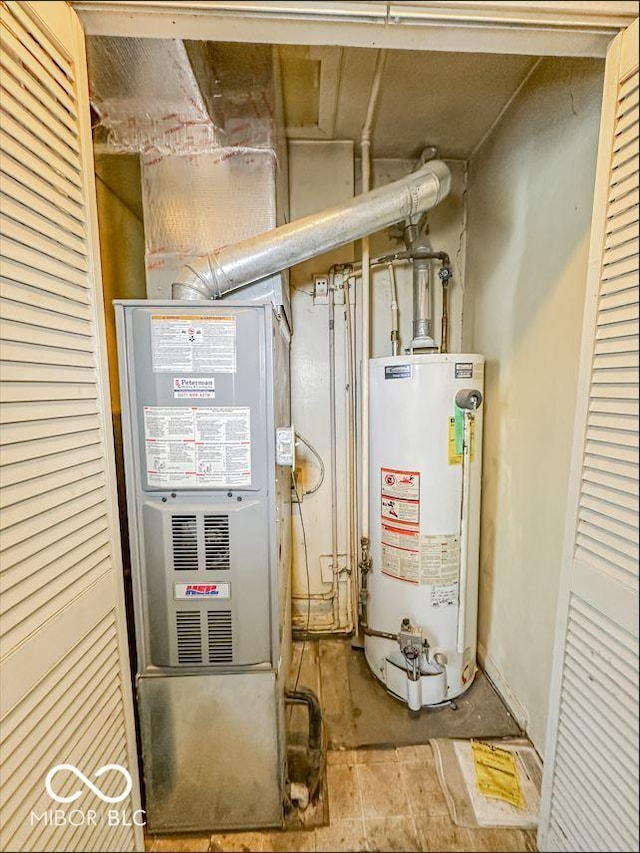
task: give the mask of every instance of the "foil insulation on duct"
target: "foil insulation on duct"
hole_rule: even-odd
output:
[[[184,156],[158,156],[150,153],[142,156],[142,182],[146,245],[146,257],[148,292],[150,297],[169,297],[171,284],[186,261],[209,251],[212,245],[219,247],[238,242],[273,228],[276,224],[275,176],[276,164],[274,152],[270,150],[247,152],[240,149],[232,152],[218,152]]]
[[[182,41],[178,40],[137,39],[113,37],[93,37],[88,40],[88,55],[91,72],[90,88],[91,102],[108,134],[108,148],[114,152],[143,152],[151,150],[166,154],[191,153],[212,150],[223,145],[220,133],[208,111]]]
[[[148,297],[169,297],[171,283],[186,261],[210,250],[252,237],[276,226],[276,155],[278,132],[273,52],[270,46],[156,39],[135,39],[112,37],[91,37],[87,40],[91,85],[91,101],[107,136],[103,153],[140,153]]]

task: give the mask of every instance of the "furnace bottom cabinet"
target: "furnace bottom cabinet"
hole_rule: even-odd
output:
[[[275,428],[290,425],[289,332],[269,303],[190,303],[129,301],[116,303],[124,449],[137,659],[137,691],[149,831],[153,832],[215,830],[278,825],[282,824],[286,762],[284,691],[290,653],[287,599],[290,561],[290,469],[275,465]]]

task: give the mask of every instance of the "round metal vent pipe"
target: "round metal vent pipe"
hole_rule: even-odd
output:
[[[215,299],[282,270],[432,208],[445,198],[450,191],[451,177],[449,168],[441,161],[430,161],[420,169],[393,183],[356,197],[348,203],[302,218],[291,223],[196,259],[185,266],[173,284],[171,298],[186,300]]]

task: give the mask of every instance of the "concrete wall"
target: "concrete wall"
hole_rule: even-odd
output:
[[[328,326],[328,309],[326,305],[315,305],[312,296],[314,274],[325,274],[331,264],[350,261],[359,256],[360,244],[350,245],[292,268],[291,275],[294,330],[292,345],[292,397],[293,421],[297,430],[310,439],[323,457],[327,473],[321,490],[303,499],[302,507],[306,533],[310,588],[313,594],[330,592],[326,567],[323,580],[322,563],[327,564],[331,549],[331,523]],[[297,218],[346,200],[359,191],[359,160],[354,164],[352,142],[295,142],[289,144],[289,178],[291,219]],[[459,350],[462,324],[462,281],[464,266],[464,163],[452,162],[453,188],[447,200],[429,215],[433,247],[447,251],[452,257],[454,281],[450,288],[450,339],[452,348]],[[346,403],[344,362],[345,345],[344,307],[338,306],[335,313],[337,414],[338,498],[338,549],[342,561],[346,559],[347,501],[347,452],[345,439]],[[372,275],[371,326],[371,355],[375,357],[390,354],[390,294],[387,268],[377,268]],[[406,264],[398,267],[397,274],[402,349],[409,346],[411,337],[412,301],[410,267]],[[307,588],[305,555],[298,511],[294,505],[293,536],[293,595],[305,595]],[[387,159],[373,161],[372,184],[375,188],[404,176],[415,167],[415,161]],[[336,631],[331,602],[317,598],[312,603],[308,620],[313,631]],[[309,489],[317,481],[318,469],[305,447],[299,447],[297,461],[301,485]],[[405,248],[383,231],[371,237],[371,257]],[[348,628],[350,603],[348,579],[345,575],[340,585],[340,629]],[[303,599],[294,600],[294,626],[305,627],[307,618],[307,605]],[[359,317],[361,302],[360,283],[358,279],[356,324],[359,353],[361,337]],[[440,296],[438,284],[436,291],[438,305]]]
[[[600,108],[603,64],[596,60],[543,60],[470,164],[468,180],[468,217],[465,304],[465,339],[470,348],[487,356],[480,590],[479,640],[486,668],[541,753],[544,748],[549,683],[568,479]]]

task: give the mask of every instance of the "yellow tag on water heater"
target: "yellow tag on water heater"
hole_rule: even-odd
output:
[[[456,415],[449,418],[448,439],[448,461],[449,465],[461,465],[463,457],[463,411],[456,407]],[[475,440],[475,419],[471,419],[469,427],[470,451],[469,457],[471,462],[474,462]]]
[[[472,741],[471,745],[477,789],[482,795],[502,800],[518,808],[526,808],[518,774],[516,756],[513,752],[496,747],[486,743]]]

